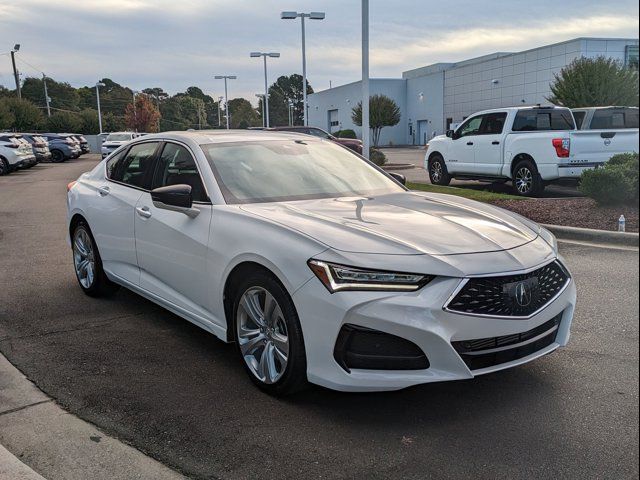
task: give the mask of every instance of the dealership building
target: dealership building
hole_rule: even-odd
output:
[[[475,112],[487,109],[523,105],[548,104],[546,98],[551,95],[550,86],[555,74],[578,57],[610,57],[627,65],[638,64],[638,39],[580,38],[516,53],[499,52],[455,63],[439,63],[403,72],[402,78],[370,78],[370,95],[383,94],[393,99],[401,109],[401,120],[398,125],[382,129],[380,145],[424,145],[432,136],[444,133],[452,123],[458,123]],[[361,82],[359,81],[311,94],[308,99],[309,125],[333,132],[344,129],[353,129],[361,138],[361,129],[352,123],[351,116],[352,109],[361,100]]]

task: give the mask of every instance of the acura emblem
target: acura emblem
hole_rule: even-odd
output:
[[[528,306],[531,302],[532,298],[532,292],[530,287],[526,282],[522,282],[517,284],[515,288],[515,299],[519,306],[524,307]]]

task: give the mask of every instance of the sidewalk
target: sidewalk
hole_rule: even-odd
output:
[[[4,356],[0,354],[0,480],[48,480],[59,479],[72,480],[133,479],[176,480],[184,477],[135,449],[103,433],[92,425],[68,413],[42,392],[13,366]]]

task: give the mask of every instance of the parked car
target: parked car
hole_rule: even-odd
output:
[[[145,135],[141,133],[131,132],[113,132],[108,135],[102,144],[101,149],[102,158],[105,158],[118,148],[124,144],[130,141],[143,135]]]
[[[300,133],[315,136],[317,137],[330,140],[334,142],[342,145],[360,154],[363,152],[363,144],[361,140],[349,138],[338,138],[319,128],[315,127],[293,126],[284,126],[282,127],[273,127],[268,130],[285,131]]]
[[[573,108],[572,112],[576,121],[577,128],[580,130],[601,130],[624,129],[639,129],[639,111],[638,107],[622,107],[610,106],[607,107]]]
[[[82,155],[88,153],[90,153],[90,148],[88,142],[84,136],[79,134],[67,134],[74,138],[78,143],[80,147],[81,152],[80,154]]]
[[[19,168],[29,168],[38,163],[29,143],[22,139],[21,135],[10,133],[0,133],[0,175],[6,175]]]
[[[602,165],[614,154],[637,150],[637,132],[623,131],[617,133],[602,131],[581,132],[576,130],[573,115],[568,108],[535,106],[531,107],[514,107],[483,111],[470,116],[455,130],[449,130],[446,135],[433,138],[428,144],[423,167],[428,171],[432,183],[439,185],[448,185],[452,178],[495,181],[512,181],[515,193],[520,195],[535,196],[541,193],[547,184],[562,179],[578,180],[583,171]]]
[[[73,139],[72,136],[65,134],[49,133],[45,133],[40,135],[49,142],[49,148],[51,152],[51,161],[57,163],[70,159],[74,159],[79,157],[81,153],[79,142]]]
[[[30,133],[22,133],[22,138],[30,144],[33,152],[38,162],[46,162],[51,161],[51,154],[48,141],[43,137],[38,134]]]
[[[456,196],[408,191],[398,179],[352,152],[329,141],[310,137],[302,143],[298,134],[244,131],[163,132],[131,141],[68,186],[68,237],[79,287],[89,296],[107,295],[122,285],[238,347],[238,359],[257,386],[272,394],[290,393],[310,382],[341,391],[393,390],[428,382],[465,379],[519,365],[549,353],[568,342],[576,296],[574,282],[558,252],[556,239],[547,230],[513,213]]]

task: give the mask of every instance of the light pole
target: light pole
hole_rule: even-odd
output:
[[[51,116],[50,107],[50,98],[48,95],[47,85],[46,80],[46,76],[43,72],[42,74],[43,82],[45,98],[47,112],[47,116],[49,117]]]
[[[97,106],[98,113],[99,127],[99,133],[101,134],[103,133],[102,126],[101,108],[100,106],[99,87],[105,86],[105,84],[101,82],[97,82],[95,85],[96,90]]]
[[[264,103],[266,127],[267,129],[269,126],[269,117],[268,94],[267,66],[267,57],[276,58],[280,58],[280,53],[276,52],[251,52],[250,55],[251,58],[256,58],[263,57],[264,65],[264,78],[265,92]]]
[[[133,103],[134,123],[134,129],[136,133],[137,131],[137,119],[136,100],[136,94],[140,92],[133,90],[132,91],[133,99]]]
[[[325,12],[315,12],[305,13],[293,11],[285,11],[281,13],[281,19],[289,20],[292,19],[301,18],[302,38],[302,59],[303,81],[303,122],[304,126],[308,126],[307,97],[306,59],[305,32],[305,18],[308,18],[312,20],[321,20],[325,19]]]
[[[20,50],[20,44],[15,44],[13,49],[11,51],[11,57],[14,76],[18,98],[22,99],[21,98],[21,90],[19,76],[18,71],[16,67],[15,57],[15,53]]]
[[[221,103],[224,97],[220,96],[218,98],[218,127],[221,127]]]
[[[369,90],[369,0],[362,0],[362,110],[362,128],[363,156],[368,159],[370,155],[370,133]]]
[[[260,93],[254,95],[261,100],[261,104],[262,110],[261,108],[262,121],[263,127],[266,127],[265,120],[265,104],[264,99],[265,95],[263,94],[258,94]]]
[[[225,102],[226,124],[226,129],[230,129],[229,107],[228,106],[228,94],[227,81],[237,79],[237,76],[233,75],[217,75],[213,77],[216,79],[224,79],[225,91]]]
[[[293,108],[294,104],[292,100],[290,99],[288,99],[288,104],[289,122],[289,126],[293,126]]]

